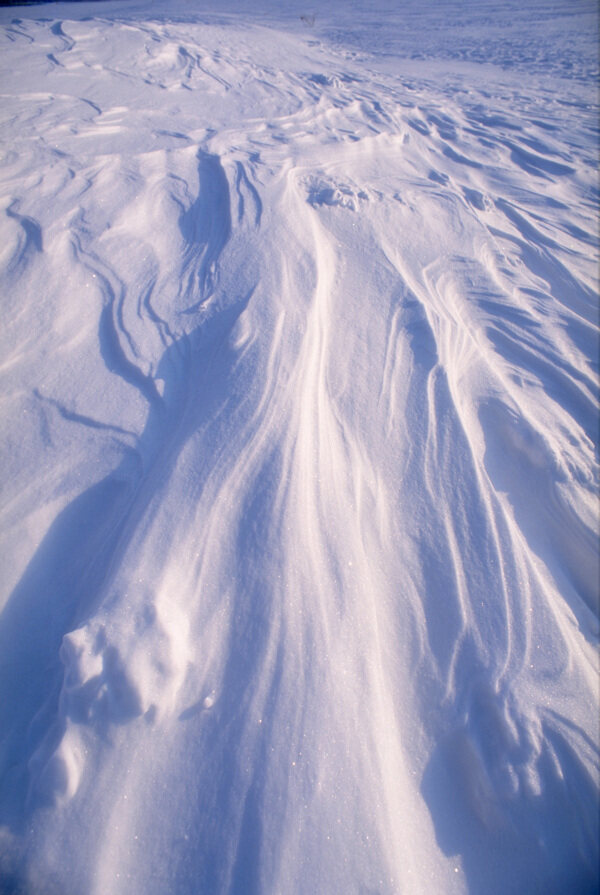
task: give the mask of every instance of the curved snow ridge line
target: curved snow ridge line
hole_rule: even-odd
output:
[[[123,305],[126,298],[126,288],[111,269],[97,258],[82,248],[80,240],[76,234],[72,234],[72,245],[75,259],[84,265],[93,278],[97,280],[100,290],[104,297],[104,305],[99,322],[99,347],[107,367],[141,392],[151,406],[161,401],[153,379],[144,373],[136,363],[135,349],[124,322],[123,315]]]
[[[38,222],[29,216],[19,214],[14,207],[19,205],[17,201],[13,201],[5,210],[6,215],[18,223],[20,230],[15,240],[16,244],[12,250],[12,254],[6,263],[6,271],[9,276],[19,276],[26,265],[32,252],[43,252],[43,244],[42,231]]]
[[[170,292],[179,315],[183,313],[193,315],[209,301],[217,286],[216,269],[218,258],[229,237],[229,196],[227,182],[218,162],[209,160],[200,164],[201,191],[208,185],[208,192],[185,206],[176,191],[166,193],[163,180],[152,198],[165,208],[165,201],[170,203],[169,212],[181,233],[180,244],[181,260],[177,271],[166,272],[160,256],[165,254],[148,228],[148,204],[135,202],[104,235],[98,246],[112,251],[111,264],[101,260],[97,248],[94,255],[82,249],[81,238],[75,229],[72,239],[76,253],[101,288],[105,303],[100,322],[100,345],[108,367],[141,391],[151,405],[159,406],[162,400],[153,377],[167,348],[182,336],[181,318],[169,311],[170,321],[163,317],[166,296],[162,295],[160,305],[151,297],[158,292]],[[128,265],[124,266],[125,257],[113,252],[125,235],[134,245],[141,237],[140,252],[128,253]],[[150,274],[131,265],[137,253],[147,269],[149,253],[154,256],[159,272]],[[115,261],[123,270],[130,283],[116,272]],[[221,171],[221,183],[213,183],[215,172]],[[147,180],[150,170],[146,165],[143,175]],[[152,354],[147,351],[154,344]]]
[[[75,41],[66,34],[63,28],[63,24],[61,21],[58,21],[49,28],[52,34],[60,38],[62,46],[62,50],[67,52],[71,50],[75,44]]]
[[[199,153],[199,173],[200,191],[196,200],[180,217],[179,226],[186,245],[186,255],[195,255],[197,260],[188,274],[189,261],[184,264],[183,276],[187,281],[187,289],[193,297],[199,296],[197,300],[186,309],[185,313],[193,313],[210,299],[216,288],[216,268],[219,257],[231,234],[231,220],[229,186],[219,158],[203,153]]]

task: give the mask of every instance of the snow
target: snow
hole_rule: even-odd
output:
[[[599,887],[598,766],[598,13],[586,0],[333,2],[325,8],[290,2],[110,0],[2,8],[0,218],[2,452],[0,644],[0,891],[17,895],[313,894],[590,895]]]

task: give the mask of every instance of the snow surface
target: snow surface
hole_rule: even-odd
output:
[[[2,439],[0,674],[0,892],[39,895],[342,895],[454,895],[590,895],[598,887],[598,179],[597,4],[581,0],[334,2],[326,7],[274,2],[110,2],[2,9],[0,191]]]

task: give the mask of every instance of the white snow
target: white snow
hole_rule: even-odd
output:
[[[17,895],[397,895],[590,895],[599,887],[598,826],[598,11],[588,0],[411,0],[317,5],[269,0],[111,0],[0,9],[0,218],[2,454],[0,644],[0,892]]]

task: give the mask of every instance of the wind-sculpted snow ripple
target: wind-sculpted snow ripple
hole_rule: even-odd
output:
[[[476,65],[489,42],[481,34],[458,52],[456,37],[480,21],[475,10],[452,26],[444,56],[435,29],[436,9],[405,13],[429,63],[389,56],[408,36],[382,35],[364,14],[352,25],[265,9],[260,22],[249,14],[169,12],[90,6],[92,16],[21,17],[4,27],[4,131],[12,145],[0,164],[4,338],[1,370],[7,418],[2,515],[7,576],[0,617],[0,889],[35,893],[421,893],[591,892],[598,881],[597,590],[597,277],[595,101],[584,58],[567,77],[556,59],[573,60],[568,41],[535,56],[544,84],[507,70],[502,25],[494,68]],[[546,35],[554,35],[555,19],[545,10]]]

